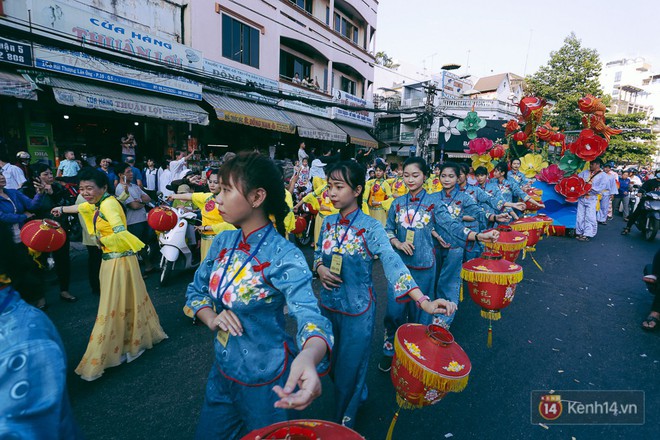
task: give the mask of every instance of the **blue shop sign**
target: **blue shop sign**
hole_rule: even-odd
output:
[[[29,45],[12,41],[0,37],[0,62],[4,62],[32,67],[33,64],[31,50]]]

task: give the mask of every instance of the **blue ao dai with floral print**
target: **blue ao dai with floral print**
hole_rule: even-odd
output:
[[[224,232],[215,238],[206,258],[197,270],[194,280],[187,288],[187,305],[195,314],[205,307],[214,307],[219,312],[224,309],[231,310],[239,319],[243,328],[242,336],[231,336],[228,332],[219,331],[215,342],[216,362],[224,376],[236,382],[253,386],[268,384],[283,376],[291,356],[297,354],[296,345],[301,349],[310,337],[320,337],[326,342],[329,352],[333,344],[333,340],[330,322],[321,315],[311,284],[311,273],[302,252],[274,230],[273,226],[269,224],[244,238],[241,230]],[[283,308],[285,304],[297,322],[297,331],[295,344],[286,332]],[[328,368],[325,360],[319,369]]]

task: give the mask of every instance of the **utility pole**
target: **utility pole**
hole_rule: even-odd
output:
[[[437,87],[435,83],[430,81],[425,83],[424,88],[426,95],[426,101],[424,111],[419,118],[419,133],[417,141],[417,155],[423,158],[428,163],[431,158],[431,152],[429,149],[429,140],[430,130],[433,123],[434,115],[434,101],[437,91]]]

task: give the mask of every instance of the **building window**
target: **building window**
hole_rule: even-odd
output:
[[[259,30],[251,27],[223,13],[222,18],[222,56],[224,57],[252,67],[259,68]]]
[[[621,71],[617,72],[615,74],[614,82],[619,82],[621,81],[622,73]]]
[[[346,38],[352,41],[353,43],[358,44],[358,38],[359,32],[358,28],[344,17],[335,12],[334,17],[334,30],[339,33]]]
[[[340,90],[341,90],[350,94],[355,95],[356,95],[356,87],[357,85],[355,81],[350,80],[350,79],[343,76],[341,76]]]
[[[330,8],[328,7],[326,7],[326,12],[325,21],[326,25],[330,26]]]
[[[296,72],[300,81],[311,76],[311,63],[285,51],[280,50],[280,75],[288,79],[294,79]]]
[[[619,89],[618,88],[614,88],[612,92],[612,97],[618,97],[619,93]]]
[[[313,0],[290,0],[290,2],[295,4],[300,8],[304,10],[310,14],[312,14],[312,6]]]

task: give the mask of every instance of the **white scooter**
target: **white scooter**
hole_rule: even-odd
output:
[[[195,268],[200,264],[199,254],[195,257],[192,250],[196,243],[195,235],[193,226],[189,223],[199,222],[195,213],[185,208],[171,208],[177,215],[177,225],[171,230],[160,234],[158,238],[161,253],[160,268],[161,272],[160,277],[160,285],[164,286],[175,269],[180,268],[184,270]]]

